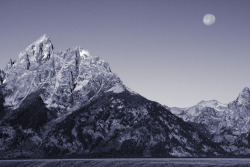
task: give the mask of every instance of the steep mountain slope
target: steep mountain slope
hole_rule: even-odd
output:
[[[3,111],[4,109],[4,98],[1,91],[0,91],[0,111]],[[0,85],[0,90],[1,90],[1,86]]]
[[[0,104],[0,158],[51,158],[58,157],[62,158],[77,157],[194,157],[220,156],[226,154],[218,145],[208,140],[200,132],[196,130],[189,124],[174,115],[164,107],[157,103],[148,100],[127,88],[116,74],[112,73],[107,62],[101,60],[97,57],[92,56],[86,51],[81,48],[69,49],[62,52],[55,52],[54,47],[49,37],[44,35],[20,54],[17,61],[10,61],[3,72],[1,85]]]
[[[214,142],[219,143],[223,147],[225,151],[230,152],[236,155],[250,155],[250,138],[249,134],[250,128],[250,121],[249,123],[250,115],[250,90],[246,86],[239,95],[237,99],[227,105],[222,104],[215,100],[209,101],[202,101],[196,105],[192,107],[188,108],[170,108],[171,112],[185,121],[191,123],[201,132]]]
[[[48,158],[83,157],[181,157],[208,157],[223,154],[223,151],[196,131],[192,126],[184,122],[173,115],[158,103],[149,101],[139,95],[125,91],[119,93],[115,93],[109,92],[102,95],[87,105],[75,111],[63,118],[53,114],[54,112],[46,108],[42,100],[39,96],[39,92],[33,93],[28,96],[20,106],[9,115],[8,114],[2,119],[1,128],[1,145],[2,151],[0,155],[3,158]]]

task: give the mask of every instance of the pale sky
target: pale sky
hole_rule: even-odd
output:
[[[64,50],[70,47],[81,46],[87,50],[93,55],[98,56],[109,63],[113,72],[117,74],[128,87],[149,99],[170,106],[186,107],[194,105],[202,100],[211,100],[215,99],[223,103],[228,103],[236,99],[241,90],[246,86],[250,87],[250,0],[244,0],[69,0],[0,0],[0,68],[3,69],[10,58],[17,59],[19,52],[24,50],[27,46],[44,34],[50,35],[56,51]],[[215,23],[210,26],[203,25],[203,16],[210,13],[217,17]]]

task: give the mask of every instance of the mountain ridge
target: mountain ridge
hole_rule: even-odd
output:
[[[177,108],[179,107],[170,108],[170,111],[177,116],[187,122],[195,124],[195,126],[199,126],[200,130],[203,134],[207,135],[209,139],[221,145],[226,152],[232,152],[236,155],[250,155],[250,140],[249,132],[250,124],[249,120],[250,114],[250,91],[248,87],[245,87],[241,92],[237,98],[233,101],[227,104],[222,104],[215,100],[209,101],[201,101],[196,105],[191,107],[185,108]]]
[[[112,72],[108,63],[98,57],[93,56],[83,49],[79,47],[59,52],[56,52],[52,43],[48,36],[44,35],[26,48],[25,51],[21,52],[17,61],[10,61],[4,70],[0,92],[0,110],[0,159],[29,158],[44,158],[103,157],[216,157],[224,155],[230,155],[214,142],[210,141],[190,124],[177,117],[159,103],[151,101],[134,92],[125,86],[121,80],[116,74]]]

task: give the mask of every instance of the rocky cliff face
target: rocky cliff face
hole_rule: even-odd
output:
[[[136,93],[130,90],[125,86],[117,75],[112,72],[107,62],[101,60],[97,57],[91,56],[88,52],[81,48],[70,49],[60,52],[55,52],[54,47],[49,37],[44,35],[20,54],[17,61],[11,61],[1,73],[0,116],[0,158],[53,158],[58,157],[62,158],[85,157],[197,157],[218,156],[226,154],[220,147],[213,142],[208,140],[203,134],[196,130],[193,126],[172,114],[169,110],[157,103],[148,100]]]
[[[63,52],[56,53],[49,37],[45,35],[29,46],[25,51],[20,54],[17,62],[8,64],[5,70],[6,75],[4,81],[5,87],[4,91],[5,99],[5,105],[12,108],[16,109],[30,93],[43,89],[41,97],[48,108],[57,108],[62,112],[72,110],[78,108],[98,96],[98,93],[102,91],[107,91],[112,88],[116,88],[122,90],[126,89],[116,74],[112,73],[107,62],[101,60],[97,57],[90,56],[89,53],[81,48],[69,49]]]
[[[225,151],[232,153],[236,155],[250,155],[250,138],[249,134],[250,124],[249,120],[250,116],[250,90],[246,87],[241,92],[236,100],[226,105],[222,104],[215,100],[209,101],[203,101],[192,107],[180,109],[181,108],[170,108],[171,112],[185,121],[191,123],[201,132],[205,135],[211,140],[219,144],[223,147]]]

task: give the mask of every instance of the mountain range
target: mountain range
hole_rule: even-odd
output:
[[[196,129],[204,134],[210,140],[217,143],[227,152],[232,153],[235,155],[249,155],[250,151],[250,138],[249,134],[250,126],[250,92],[249,88],[245,87],[236,99],[228,104],[223,104],[215,100],[207,101],[201,101],[196,105],[191,107],[185,108],[179,108],[175,107],[171,108],[166,107],[171,110],[171,112],[186,122],[193,124]]]
[[[44,35],[19,54],[19,58],[15,61],[11,59],[4,69],[0,71],[0,159],[32,158],[93,158],[116,157],[221,157],[244,156],[249,155],[249,130],[250,92],[248,88],[244,89],[237,99],[228,105],[224,105],[216,101],[203,101],[195,106],[188,108],[170,108],[153,101],[147,99],[125,86],[122,81],[111,69],[108,63],[98,57],[90,55],[89,52],[80,47],[57,52],[48,35]]]

